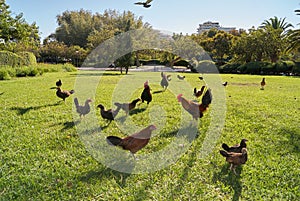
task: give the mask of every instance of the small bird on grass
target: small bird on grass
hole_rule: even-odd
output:
[[[262,80],[260,84],[261,84],[261,90],[264,90],[264,86],[266,85],[265,78],[262,78]]]
[[[63,90],[59,87],[57,87],[57,89],[56,93],[57,97],[62,98],[65,103],[65,99],[67,98],[74,93],[76,92],[73,90]]]
[[[222,83],[223,86],[227,86],[228,84],[227,80],[226,82]]]
[[[115,117],[118,113],[121,108],[122,107],[117,107],[117,109],[115,110],[110,109],[106,110],[105,111],[105,107],[101,104],[100,104],[96,107],[99,108],[100,108],[100,113],[102,118],[110,121],[111,123],[112,119],[113,121]]]
[[[197,90],[197,88],[194,88],[194,96],[198,97],[197,98],[201,96],[203,94],[205,87],[206,86],[202,86],[200,90]]]
[[[56,83],[57,88],[58,87],[61,87],[62,85],[62,81],[59,79]]]

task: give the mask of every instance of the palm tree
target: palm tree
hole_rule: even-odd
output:
[[[293,25],[287,22],[285,22],[285,19],[287,18],[280,19],[282,18],[278,19],[278,17],[274,16],[274,18],[270,18],[269,20],[265,20],[260,27],[261,28],[266,28],[270,27],[274,29],[282,29],[283,32],[286,32],[288,29],[289,28],[293,27]]]
[[[287,51],[294,50],[298,50],[300,47],[300,29],[295,29],[297,30],[292,30],[288,32],[287,36],[289,43],[289,47],[288,45]],[[296,15],[300,15],[300,11],[298,8],[296,11],[295,9]],[[298,24],[299,26],[300,24],[300,23]]]

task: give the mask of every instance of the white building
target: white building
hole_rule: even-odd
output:
[[[204,24],[199,24],[199,28],[197,28],[198,35],[199,34],[200,34],[206,31],[208,31],[213,28],[227,32],[229,32],[237,29],[234,27],[221,27],[219,24],[219,22],[213,22],[209,21],[207,22],[202,23]]]

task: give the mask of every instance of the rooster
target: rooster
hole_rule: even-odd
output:
[[[123,139],[116,136],[108,136],[106,139],[108,143],[108,144],[121,147],[125,150],[129,150],[130,152],[133,156],[136,159],[134,154],[138,151],[144,147],[149,143],[152,131],[156,129],[155,125],[150,125],[142,130],[127,137],[123,138]]]
[[[197,90],[197,88],[194,88],[194,96],[196,96],[198,98],[203,94],[205,87],[206,86],[202,86],[200,90]]]
[[[263,78],[261,82],[261,88],[263,91],[265,84],[266,86],[265,78]]]
[[[79,113],[80,117],[83,117],[90,112],[90,107],[89,103],[93,102],[91,101],[93,100],[89,99],[86,100],[84,105],[79,105],[79,102],[77,98],[75,96],[74,101],[76,108],[76,112]]]
[[[223,142],[222,147],[225,151],[230,152],[241,153],[242,148],[246,148],[247,147],[246,142],[249,140],[245,139],[242,139],[240,143],[240,144],[230,147],[226,144],[224,143]]]
[[[137,102],[138,102],[142,99],[138,98],[129,103],[119,103],[117,102],[113,104],[118,107],[119,107],[125,111],[126,112],[126,116],[129,112],[130,111],[136,107]]]
[[[144,89],[141,95],[141,99],[143,104],[145,100],[147,102],[147,106],[152,100],[152,96],[150,87],[148,83],[148,82],[147,80],[144,84]]]
[[[188,100],[183,97],[182,98],[182,94],[180,94],[177,96],[178,102],[181,102],[183,108],[192,115],[193,119],[198,120],[198,118],[202,118],[203,116],[203,112],[205,112],[211,103],[212,99],[212,96],[211,91],[209,88],[205,93],[202,98],[202,102],[201,104]]]
[[[115,110],[110,109],[106,110],[105,111],[105,107],[101,104],[100,104],[96,107],[99,108],[100,108],[100,113],[103,119],[106,119],[110,121],[111,122],[118,113],[121,108],[122,107],[117,107],[117,109]]]
[[[235,170],[236,167],[240,165],[245,164],[248,159],[247,153],[247,149],[246,148],[242,148],[241,151],[241,153],[229,152],[223,151],[225,150],[220,150],[220,154],[225,157],[227,162],[230,163],[230,170],[233,170],[234,173],[237,174]]]
[[[184,80],[185,78],[185,76],[177,75],[177,78],[180,80]]]
[[[57,88],[58,87],[61,87],[62,85],[62,81],[59,79],[56,83]]]
[[[74,93],[76,92],[73,90],[63,90],[59,87],[57,87],[57,89],[56,93],[57,97],[62,98],[65,103],[65,99]]]
[[[169,77],[165,74],[162,72],[161,71],[161,75],[162,79],[160,83],[160,85],[164,88],[162,89],[166,90],[169,84]]]

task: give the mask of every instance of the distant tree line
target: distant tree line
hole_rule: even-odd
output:
[[[193,70],[199,68],[199,63],[178,56],[173,52],[179,52],[183,49],[186,53],[193,49],[195,45],[186,41],[191,40],[203,48],[210,57],[213,63],[218,67],[221,72],[236,73],[267,73],[272,74],[283,73],[300,73],[299,66],[300,30],[296,29],[292,30],[293,25],[285,21],[285,18],[275,17],[266,20],[257,28],[252,28],[248,30],[238,30],[227,33],[227,32],[212,29],[201,34],[184,35],[174,33],[172,37],[177,44],[171,47],[169,51],[163,51],[159,49],[143,49],[144,44],[140,44],[141,50],[129,53],[114,61],[107,61],[108,63],[113,62],[120,67],[124,67],[127,71],[129,67],[134,65],[138,66],[149,62],[172,66],[177,65],[185,65]],[[94,13],[82,9],[78,11],[65,11],[57,16],[57,22],[58,26],[55,31],[41,42],[38,29],[35,23],[29,24],[24,20],[22,14],[13,16],[9,10],[9,6],[2,0],[0,4],[0,50],[9,51],[15,53],[25,51],[34,53],[38,62],[61,63],[71,63],[79,67],[86,58],[98,45],[111,38],[118,35],[132,30],[147,29],[153,31],[151,25],[130,11],[119,12],[115,10],[106,10],[102,13]],[[139,39],[132,37],[124,47],[132,44]],[[108,67],[99,65],[96,61],[93,65],[97,67]],[[148,36],[147,40],[152,41],[154,36]],[[296,10],[296,14],[300,15],[300,10]]]

